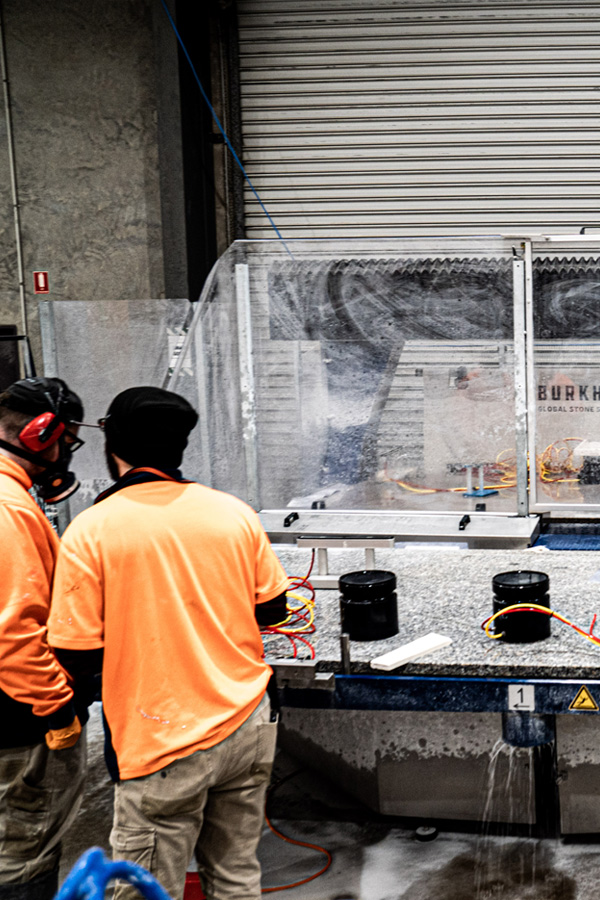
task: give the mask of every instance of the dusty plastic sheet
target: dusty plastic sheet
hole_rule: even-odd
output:
[[[529,371],[529,460],[535,464],[533,506],[600,508],[600,242],[581,238],[574,244],[533,239],[530,265],[524,239],[448,237],[392,241],[236,242],[216,264],[198,301],[161,300],[71,302],[46,300],[41,304],[45,371],[63,376],[84,398],[87,419],[96,421],[116,392],[134,384],[166,385],[188,397],[201,414],[185,456],[185,475],[242,497],[257,508],[306,507],[325,503],[327,508],[450,510],[485,502],[488,511],[516,512],[516,422],[523,422],[525,405],[515,411],[515,352],[524,354],[524,334],[513,336],[514,282],[520,258],[531,275],[532,302],[526,329],[532,335]],[[75,460],[84,487],[70,504],[74,513],[88,504],[108,482],[99,432],[82,430],[88,443]],[[525,484],[526,451],[521,437],[521,485]],[[479,486],[495,492],[477,496]]]
[[[199,389],[203,425],[199,435],[209,483],[245,498],[257,508],[306,507],[324,502],[328,508],[447,508],[462,503],[470,466],[475,489],[481,480],[497,485],[497,493],[485,498],[489,508],[516,509],[513,338],[513,273],[511,244],[499,238],[441,239],[435,241],[351,242],[238,242],[218,261],[198,305],[181,371],[176,373],[170,387],[179,391],[194,377]]]
[[[82,398],[85,409],[85,421],[94,423],[105,414],[111,400],[120,390],[137,385],[162,386],[192,306],[187,300],[144,300],[130,301],[44,301],[40,306],[45,373],[63,378]],[[92,503],[95,496],[111,483],[104,460],[104,442],[100,429],[83,427],[79,433],[86,443],[74,456],[72,466],[81,482],[81,488],[69,502],[71,516]],[[198,442],[192,442],[186,457],[186,470],[191,478],[201,478],[203,474],[198,455]],[[180,384],[195,407],[199,404],[193,382],[182,380]]]
[[[533,265],[534,401],[531,418],[536,466],[536,490],[538,507],[600,505],[600,243],[549,248],[533,243]]]

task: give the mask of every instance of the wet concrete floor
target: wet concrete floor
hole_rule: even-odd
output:
[[[260,848],[264,889],[295,884],[299,885],[273,894],[293,900],[596,900],[599,892],[600,835],[580,843],[555,840],[480,834],[474,825],[472,834],[441,828],[435,840],[419,841],[415,827],[377,815],[290,756],[280,753],[277,757],[267,811],[275,827],[286,836],[326,848],[334,857],[326,873],[304,884],[298,884],[323,868],[327,858],[319,851],[283,841],[265,826]],[[82,808],[65,842],[62,871],[63,878],[83,851],[92,846],[102,846],[108,853],[112,810],[112,788],[103,764],[101,727],[96,707],[88,728],[90,774]]]

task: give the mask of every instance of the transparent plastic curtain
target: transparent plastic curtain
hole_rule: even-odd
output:
[[[532,454],[536,464],[536,486],[537,504],[542,507],[579,506],[600,506],[600,242],[591,238],[574,244],[556,243],[549,247],[534,242],[532,264],[532,303],[534,375],[533,379],[532,430],[534,441]]]
[[[65,378],[84,398],[87,419],[96,421],[117,391],[136,384],[164,385],[186,396],[199,411],[201,420],[192,434],[184,462],[184,475],[241,497],[259,508],[320,505],[340,509],[447,509],[463,504],[469,471],[477,488],[479,477],[498,488],[487,508],[516,509],[512,246],[500,238],[443,238],[434,240],[327,242],[236,242],[217,262],[198,301],[191,304],[184,300],[45,302],[42,316],[46,370]],[[78,453],[77,468],[83,487],[71,503],[73,513],[85,507],[108,482],[100,432],[82,429],[87,445]]]
[[[218,261],[201,298],[172,389],[181,390],[187,379],[195,377],[202,410],[201,442],[207,482],[240,495],[261,509],[326,503],[327,508],[438,508],[462,501],[470,466],[476,488],[478,475],[498,486],[493,503],[515,510],[515,474],[512,246],[499,238],[447,239],[434,241],[292,242],[238,242]]]
[[[188,300],[141,300],[132,301],[44,301],[40,307],[45,373],[63,378],[82,398],[85,409],[84,421],[94,423],[104,415],[112,398],[123,389],[138,385],[162,386],[191,308]],[[95,496],[111,483],[104,458],[104,441],[100,429],[82,427],[79,433],[86,443],[74,456],[72,466],[81,482],[81,487],[69,502],[71,517],[92,503]],[[191,478],[198,477],[199,469],[197,454],[193,445],[186,461]],[[195,406],[198,398],[185,384],[191,399]]]

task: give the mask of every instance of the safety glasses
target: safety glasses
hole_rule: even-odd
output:
[[[67,430],[64,431],[63,437],[65,444],[70,452],[73,453],[84,445],[85,441],[81,439]],[[103,431],[108,416],[105,416],[98,419],[96,424],[76,421],[71,422],[72,426],[91,428],[97,428]]]
[[[84,445],[85,441],[81,439],[77,436],[67,430],[65,430],[62,435],[62,439],[66,448],[67,448],[70,453],[74,453]]]
[[[108,415],[102,417],[98,419],[96,424],[76,421],[72,421],[71,424],[79,427],[96,428],[103,430],[106,422],[109,417]]]

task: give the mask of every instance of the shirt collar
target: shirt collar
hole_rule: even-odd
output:
[[[32,487],[32,480],[23,467],[15,461],[1,454],[0,455],[0,473],[11,477],[22,485],[26,491]]]

